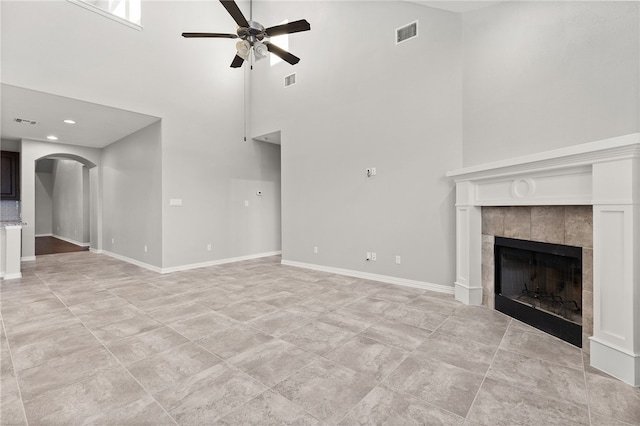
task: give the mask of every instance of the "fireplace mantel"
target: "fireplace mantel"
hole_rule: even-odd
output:
[[[482,304],[481,254],[481,206],[494,206],[593,205],[593,248],[594,334],[590,339],[591,365],[634,386],[640,385],[640,133],[628,135],[451,171],[446,175],[456,182],[456,274],[455,291],[456,299],[466,304]]]

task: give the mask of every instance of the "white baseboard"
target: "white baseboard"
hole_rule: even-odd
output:
[[[128,263],[159,273],[162,273],[162,268],[149,264],[121,255],[104,250],[102,250],[98,253],[98,250],[94,251],[90,249],[94,253],[99,254],[103,254]]]
[[[49,233],[45,234],[35,234],[35,237],[52,237],[53,235],[52,233]]]
[[[9,280],[22,278],[22,273],[20,272],[16,273],[10,274],[2,274],[0,277],[1,278],[4,280]]]
[[[210,261],[167,268],[162,268],[162,273],[168,273],[194,269],[211,266],[215,266],[225,264],[243,261],[250,260],[279,255],[283,252],[279,251],[274,251],[272,252],[268,252],[255,254],[232,258],[222,259]]]
[[[273,256],[281,254],[281,251],[268,252],[232,258],[222,259],[198,263],[176,266],[175,267],[163,268],[152,265],[124,256],[104,250],[98,250],[90,249],[93,253],[106,255],[158,273],[163,274],[188,270],[211,266],[215,266],[225,264]]]
[[[454,283],[455,293],[455,299],[467,305],[482,305],[482,294],[483,290],[482,287],[469,287],[460,283],[456,282]]]
[[[21,258],[21,262],[25,262],[34,261],[36,260],[36,256],[24,256],[22,257]]]
[[[62,240],[81,247],[89,247],[90,245],[90,243],[85,243],[76,241],[69,238],[63,237],[55,234],[51,235],[55,238]]]
[[[640,354],[626,351],[593,336],[589,338],[590,342],[590,365],[634,387],[640,387]]]
[[[103,254],[103,250],[99,249],[95,249],[90,247],[90,249],[89,249],[91,253],[98,254]]]
[[[297,267],[335,274],[348,276],[376,281],[404,286],[454,295],[454,287],[450,286],[426,282],[376,274],[365,272],[331,267],[320,265],[291,261],[283,259],[281,263],[284,265]]]

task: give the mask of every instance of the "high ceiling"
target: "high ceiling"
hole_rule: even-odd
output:
[[[160,118],[134,112],[9,85],[1,83],[1,130],[0,135],[2,139],[13,140],[28,139],[98,148],[102,148],[151,124]],[[493,5],[502,1],[470,0],[466,1],[446,0],[404,0],[421,5],[461,13]],[[267,139],[255,138],[273,143],[279,143],[279,135],[265,135]],[[35,125],[24,121],[19,123],[14,119],[20,119],[37,122]],[[71,118],[77,124],[67,124],[63,122]],[[51,135],[58,137],[55,142],[46,138]]]
[[[1,84],[1,138],[11,140],[28,139],[98,148],[102,148],[159,120],[159,118],[147,115],[28,89]],[[53,135],[59,139],[55,141],[46,138]],[[69,119],[77,124],[68,124],[63,121]],[[29,121],[16,122],[15,118]],[[34,120],[36,124],[29,123]]]
[[[465,1],[449,0],[441,0],[437,1],[427,0],[405,0],[410,2],[422,5],[446,10],[454,12],[461,13],[486,7],[505,1],[505,0],[494,1],[480,0],[469,0]]]

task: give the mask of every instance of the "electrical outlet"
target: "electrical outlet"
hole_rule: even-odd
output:
[[[377,260],[377,256],[375,252],[372,252],[371,256],[371,260],[374,261],[376,261]]]
[[[247,207],[249,206],[249,201],[247,200],[244,201],[244,206]]]
[[[371,170],[371,174],[372,176],[376,176],[377,175],[377,171],[375,167],[372,167]]]
[[[148,252],[148,248],[146,244],[144,247],[144,252],[147,253]]]
[[[319,247],[315,246],[314,247],[313,251],[314,249],[314,254],[317,254],[318,252],[318,248]]]
[[[111,241],[112,244],[115,244],[115,238],[112,238]]]
[[[212,250],[212,244],[207,244],[207,250],[210,251]]]
[[[401,255],[400,257],[399,255],[395,257],[395,263],[397,264],[401,264]]]

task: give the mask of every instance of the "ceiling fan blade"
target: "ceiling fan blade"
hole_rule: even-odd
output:
[[[243,14],[234,0],[219,0],[225,8],[234,19],[238,26],[243,27],[249,27],[249,24]]]
[[[279,35],[299,32],[306,31],[310,30],[310,25],[308,21],[303,19],[280,25],[275,26],[265,29],[266,34],[271,37]]]
[[[270,43],[266,43],[267,49],[272,53],[278,56],[290,64],[293,65],[297,64],[301,60],[294,55],[275,45]]]
[[[182,36],[186,38],[227,38],[234,39],[239,37],[235,34],[217,33],[209,33],[189,32],[184,32],[186,33],[182,33]]]
[[[233,60],[230,66],[233,68],[237,68],[241,67],[244,61],[245,60],[241,57],[237,55],[236,55]]]

